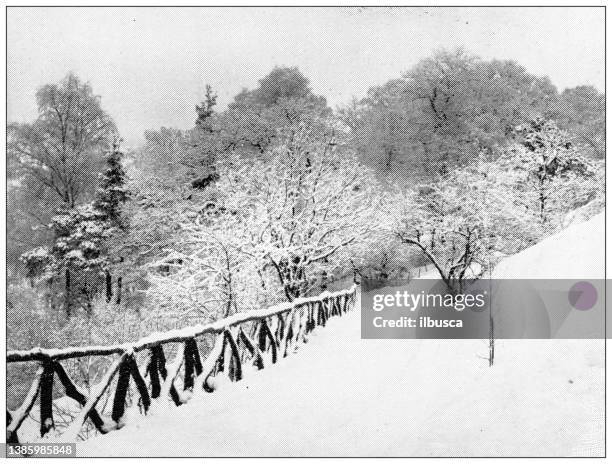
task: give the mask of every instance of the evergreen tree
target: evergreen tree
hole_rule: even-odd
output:
[[[197,127],[206,131],[210,132],[212,128],[210,121],[211,118],[214,113],[214,107],[216,106],[217,98],[217,94],[212,91],[212,87],[207,84],[206,87],[205,99],[200,105],[196,105],[197,118],[195,123]]]
[[[109,239],[126,231],[127,225],[121,209],[129,197],[129,193],[126,188],[126,174],[121,162],[123,155],[119,148],[119,143],[117,140],[106,158],[106,170],[100,176],[100,186],[96,192],[96,198],[93,205],[99,220],[104,225],[106,238]],[[110,241],[106,240],[105,246],[108,257],[104,271],[105,277],[106,301],[110,302],[113,296],[112,285],[112,277],[110,269],[113,263],[109,253]],[[117,303],[121,302],[121,295],[122,277],[117,278]],[[121,256],[119,262],[124,261]]]
[[[118,142],[115,142],[112,150],[106,158],[106,170],[100,174],[100,186],[96,192],[96,197],[93,205],[103,222],[107,223],[108,226],[122,231],[125,230],[126,226],[122,213],[123,204],[127,201],[129,194],[125,186],[126,182],[126,174],[121,162],[123,155],[120,150]]]
[[[99,215],[92,205],[88,204],[74,208],[66,208],[58,210],[58,214],[53,217],[49,226],[54,235],[54,241],[52,247],[40,247],[23,254],[21,259],[26,265],[28,275],[31,279],[36,276],[45,278],[52,290],[59,283],[63,281],[63,290],[56,292],[63,297],[65,315],[71,317],[74,302],[78,302],[90,311],[92,299],[99,284],[103,271],[106,267],[106,257],[103,252],[103,245],[108,233]]]

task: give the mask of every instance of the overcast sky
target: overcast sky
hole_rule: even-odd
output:
[[[102,96],[103,106],[114,118],[124,139],[130,144],[139,143],[144,130],[163,126],[192,127],[195,117],[194,106],[202,97],[206,82],[219,92],[219,104],[223,108],[242,87],[252,87],[276,65],[297,65],[310,80],[314,91],[325,96],[334,107],[350,100],[351,96],[363,96],[369,87],[396,77],[436,49],[460,46],[484,58],[515,59],[536,75],[548,75],[559,89],[587,83],[604,90],[604,8],[399,8],[393,9],[327,8],[18,8],[8,8],[8,121],[27,121],[36,117],[35,91],[40,85],[60,80],[70,69],[92,84],[95,92]]]

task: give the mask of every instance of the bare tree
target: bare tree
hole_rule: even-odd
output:
[[[73,208],[85,194],[94,192],[96,184],[95,180],[100,166],[103,162],[102,152],[108,148],[116,131],[115,125],[109,115],[101,107],[100,97],[94,95],[90,84],[81,82],[77,76],[70,73],[58,84],[49,84],[40,88],[36,94],[39,116],[33,123],[13,123],[8,126],[8,153],[16,169],[16,177],[25,176],[33,177],[61,199],[66,206]]]

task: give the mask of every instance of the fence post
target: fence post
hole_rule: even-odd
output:
[[[151,398],[159,398],[161,391],[161,386],[159,374],[158,359],[158,349],[162,347],[156,346],[150,349],[150,358],[147,370],[151,383]]]
[[[117,424],[124,414],[126,397],[129,386],[130,374],[130,368],[128,358],[127,356],[122,362],[119,367],[118,380],[115,395],[113,401],[113,408],[111,417]]]
[[[238,348],[236,343],[230,331],[226,329],[224,332],[224,335],[231,350],[231,357],[230,364],[228,372],[230,379],[234,381],[238,381],[242,379],[242,368]]]
[[[141,398],[142,403],[145,414],[147,413],[151,404],[151,401],[146,384],[140,373],[136,360],[134,356],[130,356],[128,359],[128,363],[131,376],[133,379],[138,391]]]
[[[202,373],[202,365],[196,339],[192,338],[185,341],[185,348],[184,353],[185,361],[184,386],[184,390],[193,389],[195,377]]]
[[[261,355],[261,353],[253,341],[248,337],[241,327],[239,330],[238,341],[242,343],[251,355],[252,359],[254,359],[253,365],[254,365],[260,370],[264,368],[263,358]]]
[[[41,437],[44,437],[48,431],[54,428],[53,413],[53,381],[54,373],[53,364],[50,359],[45,359],[43,362],[43,371],[40,386],[40,429]]]

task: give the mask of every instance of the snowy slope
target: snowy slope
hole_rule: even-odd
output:
[[[603,212],[588,221],[572,226],[513,256],[507,258],[500,262],[492,274],[492,278],[507,279],[604,279],[605,256],[604,252],[605,230],[605,217]]]
[[[123,429],[79,444],[78,455],[171,456],[598,456],[603,456],[604,385],[603,340],[503,340],[496,343],[496,364],[489,368],[485,359],[487,344],[482,340],[360,340],[360,316],[357,309],[344,317],[331,319],[326,328],[317,328],[309,343],[276,365],[259,372],[248,372],[243,382],[222,384],[216,392],[197,397],[182,408],[159,408],[147,417],[134,417]],[[598,276],[602,239],[601,217],[596,217],[503,262],[497,270],[498,276],[581,276],[588,270]],[[557,260],[549,267],[541,260]]]

